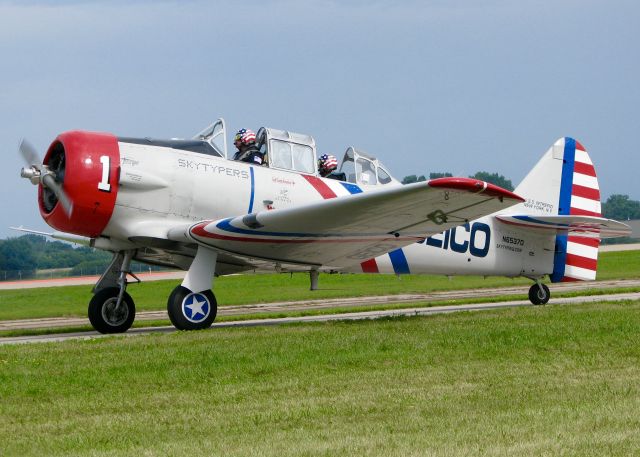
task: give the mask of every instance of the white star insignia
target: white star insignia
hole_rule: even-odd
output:
[[[198,314],[202,314],[204,316],[205,314],[203,310],[204,305],[206,305],[206,301],[200,301],[196,298],[194,297],[193,303],[185,306],[190,309],[192,318],[196,318],[194,317]]]

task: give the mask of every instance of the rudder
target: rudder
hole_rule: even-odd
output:
[[[554,146],[562,147],[563,153],[563,158],[558,207],[558,215],[601,216],[601,207],[599,186],[594,166],[585,148],[577,141],[572,138],[564,138],[557,141]],[[553,272],[550,277],[552,282],[562,282],[588,280],[596,280],[598,250],[601,239],[570,235],[557,235]]]
[[[600,191],[594,165],[585,148],[573,138],[566,137],[557,140],[513,192],[527,199],[524,203],[513,209],[529,216],[573,215],[578,216],[601,216]],[[553,272],[550,276],[552,282],[588,280],[595,280],[596,274],[599,242],[599,238],[575,235],[556,235]]]

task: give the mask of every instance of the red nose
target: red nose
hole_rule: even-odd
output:
[[[76,131],[61,133],[49,147],[43,162],[55,175],[73,204],[72,214],[68,216],[51,190],[40,185],[38,195],[40,211],[43,218],[50,226],[60,231],[91,237],[100,235],[108,223],[114,210],[118,188],[120,157],[117,138],[111,134]]]

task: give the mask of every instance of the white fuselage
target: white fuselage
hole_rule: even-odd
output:
[[[401,252],[376,258],[379,273],[404,273],[458,275],[486,275],[539,277],[552,272],[555,246],[555,237],[547,234],[539,234],[518,230],[496,220],[491,215],[428,238],[421,242],[402,248],[403,259]]]
[[[384,186],[360,186],[290,171],[232,161],[219,157],[163,147],[120,142],[120,186],[113,215],[103,235],[126,240],[139,236],[165,238],[168,228],[183,223],[213,220],[277,208],[286,208],[364,191],[374,191]],[[456,275],[468,274],[540,277],[553,271],[554,237],[512,227],[489,216],[442,233],[376,258],[377,272],[402,274],[413,273]],[[363,272],[362,264],[355,264],[344,271]]]
[[[374,191],[381,187],[358,186],[330,179],[236,161],[165,147],[151,146],[120,142],[119,146],[121,159],[120,185],[113,216],[102,234],[109,236],[128,239],[144,232],[145,236],[166,237],[166,230],[177,222],[195,222],[236,216],[265,210],[286,208],[369,190]]]

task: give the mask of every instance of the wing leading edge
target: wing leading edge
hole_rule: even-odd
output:
[[[522,198],[511,192],[486,182],[468,178],[442,178],[429,181],[321,201],[297,207],[248,214],[236,217],[197,223],[188,230],[190,238],[202,245],[238,255],[281,262],[342,268],[410,244],[428,236],[522,202]]]

